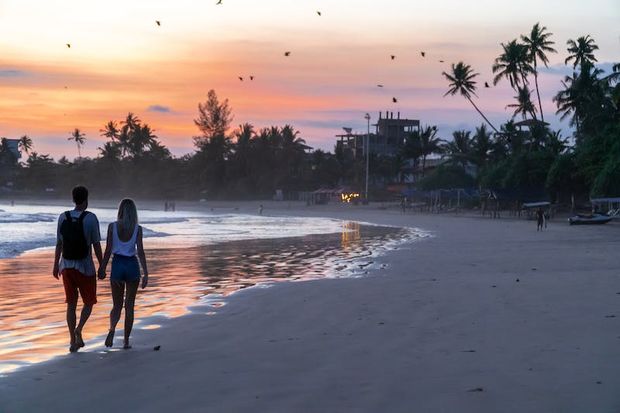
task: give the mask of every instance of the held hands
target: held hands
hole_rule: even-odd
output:
[[[148,284],[148,274],[144,274],[143,278],[142,276],[142,281],[141,288],[144,289],[145,289]]]
[[[104,267],[100,266],[98,272],[98,279],[101,280],[105,279],[106,277],[106,272]]]

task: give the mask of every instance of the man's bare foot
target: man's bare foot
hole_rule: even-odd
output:
[[[113,346],[113,340],[115,331],[114,330],[110,330],[106,338],[105,342],[105,346],[109,348]]]
[[[130,342],[125,342],[123,346],[123,349],[130,349],[133,347],[128,343]]]
[[[82,337],[81,331],[78,331],[76,328],[75,335],[75,346],[78,346],[76,347],[80,348],[85,346],[85,344]]]
[[[70,353],[75,353],[79,350],[79,346],[75,343],[71,343],[69,349]]]

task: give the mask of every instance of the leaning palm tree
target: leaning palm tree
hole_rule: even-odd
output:
[[[530,58],[533,65],[533,70],[537,96],[538,100],[541,119],[544,123],[544,117],[539,90],[538,81],[537,61],[540,60],[548,68],[548,59],[546,53],[558,53],[552,46],[555,43],[549,39],[552,33],[546,32],[547,28],[543,25],[542,28],[538,22],[533,27],[529,36],[521,36],[521,39],[528,48]]]
[[[69,141],[73,141],[76,143],[78,150],[78,158],[81,158],[81,146],[83,146],[86,138],[85,139],[85,134],[80,131],[80,129],[76,128],[75,128],[71,135],[68,139]]]
[[[18,145],[19,149],[27,154],[28,154],[31,149],[32,149],[32,145],[33,143],[31,138],[27,135],[23,135],[19,140]]]
[[[578,66],[583,67],[587,63],[593,64],[597,60],[593,52],[599,48],[595,43],[594,39],[588,35],[579,37],[576,41],[571,39],[567,41],[569,55],[565,60],[565,65],[572,60],[574,69]]]
[[[523,119],[525,120],[528,114],[532,116],[533,119],[536,119],[536,108],[531,99],[531,93],[527,85],[519,88],[517,97],[515,96],[517,103],[507,105],[506,107],[514,108],[513,118],[521,113]]]
[[[454,95],[458,93],[466,98],[483,118],[491,127],[494,131],[499,132],[480,110],[472,100],[472,95],[476,96],[475,91],[476,80],[473,79],[480,74],[474,73],[472,67],[462,62],[456,64],[452,64],[451,73],[442,72],[442,75],[450,82],[448,91],[443,96]]]
[[[512,88],[516,90],[522,85],[528,84],[527,75],[533,72],[533,68],[530,63],[530,57],[528,53],[528,46],[518,43],[515,39],[506,44],[502,43],[503,53],[495,59],[492,70],[495,75],[493,82],[495,86],[502,78],[508,79]]]

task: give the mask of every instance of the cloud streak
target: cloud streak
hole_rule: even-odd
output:
[[[150,105],[147,109],[148,112],[167,113],[171,113],[171,111],[170,107],[165,106],[156,104],[154,105]]]

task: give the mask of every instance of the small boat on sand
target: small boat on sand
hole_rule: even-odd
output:
[[[602,214],[579,214],[569,218],[569,225],[596,225],[605,224],[611,221],[612,217]]]

